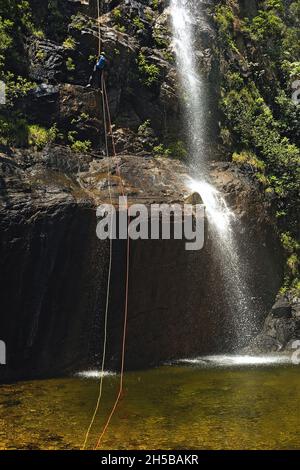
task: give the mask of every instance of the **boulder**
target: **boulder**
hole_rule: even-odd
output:
[[[247,352],[252,353],[254,352],[265,353],[273,352],[274,350],[281,351],[290,351],[294,343],[300,339],[300,303],[298,298],[294,296],[292,292],[288,292],[278,296],[276,301],[266,319],[262,330],[260,334],[250,342]],[[274,348],[276,344],[276,350]]]
[[[272,308],[271,312],[271,316],[276,319],[277,318],[291,318],[292,316],[292,306],[288,298],[284,296],[280,296]]]

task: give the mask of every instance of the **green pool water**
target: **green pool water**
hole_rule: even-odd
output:
[[[102,449],[300,449],[300,384],[299,367],[287,366],[226,368],[181,366],[163,367],[147,371],[126,373],[124,395],[102,442]],[[99,385],[99,379],[66,378],[18,383],[0,386],[0,449],[77,449],[81,447],[95,406]],[[119,376],[107,376],[104,380],[103,400],[88,442],[88,447],[93,448],[112,406],[117,393]]]

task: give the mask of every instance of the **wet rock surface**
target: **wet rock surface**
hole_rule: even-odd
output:
[[[291,293],[287,293],[285,294],[279,295],[277,299],[265,321],[262,331],[250,344],[246,351],[247,352],[265,353],[274,352],[286,352],[295,350],[299,347],[300,329],[300,299],[296,297]]]
[[[1,369],[2,380],[35,376],[52,376],[100,365],[109,255],[109,243],[96,238],[96,208],[98,204],[110,201],[109,184],[112,200],[115,204],[123,191],[128,195],[129,203],[183,202],[190,194],[186,184],[189,170],[183,163],[172,159],[121,155],[110,159],[104,158],[98,153],[76,154],[65,146],[50,146],[39,152],[18,149],[1,155],[1,205],[0,214],[1,242],[1,303],[4,313],[1,317],[1,334],[7,345],[7,366]],[[126,367],[130,369],[156,365],[164,361],[194,355],[227,351],[231,348],[230,331],[232,327],[230,308],[220,290],[222,285],[222,271],[213,256],[212,239],[206,226],[205,248],[197,252],[186,252],[184,240],[161,240],[131,241],[128,332],[126,360]],[[256,208],[260,207],[261,227],[265,225],[265,230],[251,231],[258,249],[255,283],[258,295],[263,295],[266,305],[270,306],[280,282],[281,273],[278,269],[278,253],[273,248],[271,262],[269,249],[272,230],[248,182],[236,173],[234,167],[216,163],[212,167],[212,176],[245,220],[249,213],[248,227],[253,226],[258,216]],[[126,263],[126,241],[113,242],[113,259],[109,319],[109,333],[107,367],[118,369],[120,362],[120,348],[124,315],[124,298]]]

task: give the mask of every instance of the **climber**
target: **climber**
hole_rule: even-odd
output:
[[[98,57],[97,62],[94,67],[93,71],[89,79],[88,85],[85,87],[89,88],[94,84],[96,88],[101,88],[102,76],[105,78],[105,72],[107,68],[108,64],[108,60],[107,60],[105,52],[102,52],[100,56]]]

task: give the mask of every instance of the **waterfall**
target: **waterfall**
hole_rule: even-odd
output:
[[[191,163],[196,166],[199,170],[203,171],[205,163],[204,150],[204,106],[204,88],[197,69],[197,64],[194,43],[194,29],[196,25],[192,10],[193,2],[190,0],[171,0],[171,12],[173,31],[173,44],[175,52],[179,82],[181,88],[184,106],[186,129],[189,141],[189,149],[191,157]]]
[[[238,222],[236,216],[228,207],[220,192],[210,184],[205,181],[199,181],[192,179],[188,181],[188,185],[192,191],[200,194],[203,200],[212,235],[212,239],[215,250],[214,255],[218,260],[219,265],[221,269],[223,280],[223,294],[227,299],[229,306],[230,304],[231,317],[234,330],[234,344],[235,350],[246,345],[256,331],[256,326],[255,322],[256,314],[254,300],[252,297],[245,278],[245,262],[239,251],[235,233],[238,227]]]
[[[195,31],[200,21],[205,22],[204,9],[208,3],[201,0],[171,0],[170,4],[173,36],[173,45],[176,58],[177,70],[183,103],[190,158],[189,162],[195,178],[188,181],[188,185],[192,191],[200,194],[205,205],[210,230],[215,248],[214,254],[217,258],[222,272],[223,282],[223,294],[227,299],[230,310],[234,332],[234,347],[238,348],[245,345],[255,331],[255,306],[248,287],[245,272],[245,266],[239,250],[235,233],[237,229],[235,214],[227,207],[226,202],[220,193],[209,181],[206,158],[205,126],[206,104],[204,81],[197,64],[196,41]]]

